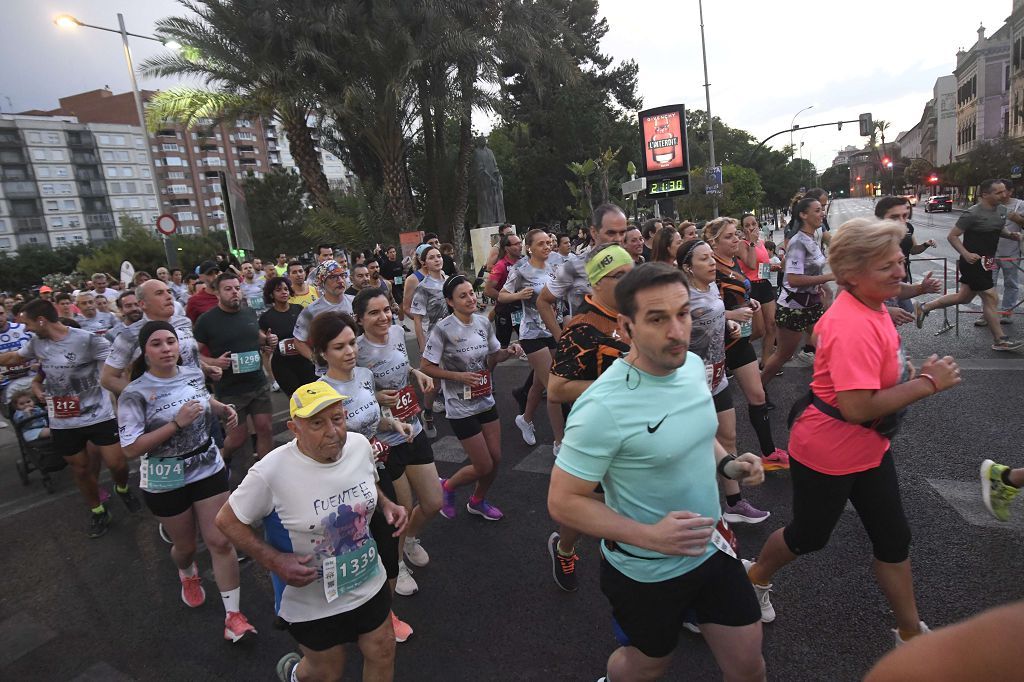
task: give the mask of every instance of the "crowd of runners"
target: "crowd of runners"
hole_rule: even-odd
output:
[[[582,534],[601,539],[600,582],[620,645],[609,657],[605,681],[655,680],[666,673],[682,627],[702,634],[727,680],[765,679],[761,625],[775,620],[771,586],[800,555],[824,549],[848,501],[872,540],[874,574],[894,614],[896,646],[929,632],[916,607],[909,554],[911,531],[902,507],[891,443],[906,407],[961,382],[954,358],[932,356],[916,367],[906,360],[896,326],[981,294],[996,351],[1019,346],[1002,334],[989,266],[1001,239],[1018,240],[1024,217],[1007,205],[1005,183],[990,180],[949,236],[961,255],[961,289],[953,295],[921,303],[942,285],[928,274],[914,283],[908,275],[909,256],[930,246],[914,242],[907,201],[898,196],[878,200],[875,218],[828,226],[826,192],[812,189],[795,200],[782,233],[750,214],[695,223],[652,219],[635,226],[613,203],[596,207],[589,229],[571,237],[537,226],[522,233],[506,225],[481,271],[464,274],[432,233],[404,260],[395,247],[358,252],[320,245],[311,267],[282,253],[272,261],[211,258],[187,275],[164,267],[120,287],[99,272],[73,292],[39,288],[37,297],[6,297],[0,317],[3,402],[25,441],[47,440],[68,465],[89,512],[88,537],[107,534],[114,511],[98,479],[102,465],[109,469],[115,495],[130,515],[147,508],[160,522],[187,606],[198,607],[207,598],[196,560],[198,532],[208,550],[225,613],[223,637],[234,643],[258,633],[242,612],[238,554],[262,564],[273,577],[277,621],[299,645],[276,666],[281,681],[340,679],[349,642],[361,650],[364,679],[392,679],[397,643],[414,634],[395,598],[419,591],[413,569],[430,563],[426,538],[462,510],[487,522],[501,522],[501,430],[507,428],[537,446],[536,419],[547,419],[554,458],[547,505],[556,528],[546,540],[554,582],[564,591],[577,591],[577,545]],[[733,526],[760,523],[771,516],[742,495],[774,472],[789,472],[793,511],[752,560],[740,559]],[[788,445],[772,432],[768,386],[790,360],[813,365],[813,381],[790,412]],[[1002,521],[1024,481],[1024,471],[985,460],[980,469],[984,504]],[[431,446],[443,419],[467,455],[468,464],[440,478]],[[271,393],[287,396],[291,441],[274,448]],[[532,370],[522,386],[503,386],[493,378],[497,364],[519,358]],[[757,443],[737,443],[737,396],[742,394]],[[511,393],[518,407],[514,415],[498,414],[495,391]],[[138,460],[140,495],[129,485],[130,460]],[[253,460],[231,465],[251,444]]]

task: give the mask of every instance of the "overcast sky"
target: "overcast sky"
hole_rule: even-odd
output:
[[[712,112],[730,125],[748,130],[759,139],[789,127],[794,113],[810,104],[815,107],[796,118],[803,125],[856,118],[862,111],[892,122],[892,137],[916,124],[937,76],[953,72],[958,47],[971,48],[980,22],[991,36],[1011,12],[1012,0],[930,0],[926,2],[833,1],[816,5],[790,0],[708,0],[704,6]],[[87,29],[63,30],[50,23],[56,15],[67,12],[86,23],[117,28],[116,12],[123,10],[129,32],[151,34],[155,20],[182,10],[174,0],[148,0],[132,3],[121,0],[3,0],[4,18],[0,25],[0,110],[5,112],[56,107],[58,97],[109,85],[117,93],[130,87],[118,36]],[[601,10],[611,26],[602,49],[617,59],[635,58],[640,68],[640,90],[647,107],[681,102],[690,108],[705,108],[698,10],[696,0],[602,0]],[[796,134],[795,142],[804,141],[803,154],[823,170],[842,146],[864,144],[853,124],[839,132],[827,127]],[[134,39],[131,45],[137,62],[165,48],[157,43]],[[143,80],[142,87],[155,88],[173,83]],[[778,146],[788,143],[788,134],[771,141]]]

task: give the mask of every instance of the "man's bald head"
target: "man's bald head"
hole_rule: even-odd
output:
[[[174,299],[167,283],[157,279],[149,279],[134,288],[140,307],[149,319],[167,320],[174,314]]]

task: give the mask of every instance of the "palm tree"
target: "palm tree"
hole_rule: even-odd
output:
[[[189,127],[202,118],[219,118],[246,112],[277,118],[288,138],[291,153],[314,206],[322,209],[335,206],[307,120],[314,109],[315,101],[298,65],[322,59],[300,33],[295,33],[296,17],[289,9],[292,5],[271,0],[178,0],[194,16],[168,17],[157,22],[157,33],[187,46],[178,53],[167,53],[145,60],[140,70],[148,76],[183,76],[201,79],[209,89],[182,87],[160,92],[149,104],[150,126],[171,117]]]

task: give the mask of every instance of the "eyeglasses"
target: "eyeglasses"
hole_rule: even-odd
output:
[[[330,280],[334,279],[339,281],[345,278],[343,274],[330,274],[325,277],[325,279]]]
[[[613,274],[608,275],[603,278],[605,279],[612,279],[616,280],[620,279],[626,275],[628,271],[620,271],[620,272]]]

